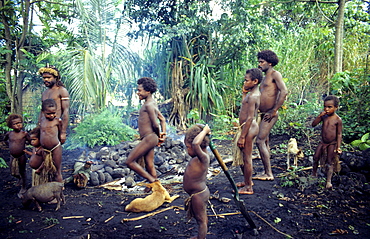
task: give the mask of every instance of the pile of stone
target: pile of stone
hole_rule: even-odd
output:
[[[130,152],[140,141],[126,141],[118,145],[110,147],[103,147],[97,152],[89,151],[91,152],[83,152],[77,161],[85,161],[90,160],[94,163],[91,167],[90,179],[89,184],[92,186],[96,186],[107,183],[119,178],[124,178],[125,184],[127,187],[131,187],[135,185],[137,181],[142,181],[143,179],[126,166],[125,162]],[[182,140],[175,140],[169,137],[167,137],[164,143],[159,147],[155,147],[155,155],[154,162],[157,172],[157,176],[160,177],[167,174],[178,175],[183,173],[188,161],[190,160],[190,156],[188,155],[184,144]]]

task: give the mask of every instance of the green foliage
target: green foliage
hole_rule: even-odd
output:
[[[213,138],[218,139],[230,139],[230,135],[234,134],[234,124],[238,122],[239,121],[235,118],[231,117],[227,115],[219,115],[211,114],[212,118],[208,123],[211,128]],[[206,124],[206,122],[201,119],[199,111],[196,108],[191,110],[190,111],[187,116],[191,124],[191,125],[197,123]]]
[[[97,145],[109,145],[111,146],[116,145],[123,141],[132,140],[134,135],[137,134],[137,131],[122,123],[122,119],[120,116],[112,114],[110,111],[106,110],[101,113],[89,115],[84,118],[82,122],[74,129],[74,133],[67,137],[67,149],[73,149],[86,146],[92,148]]]
[[[370,141],[369,137],[370,133],[368,133],[364,134],[361,138],[362,139],[355,140],[351,142],[351,145],[357,147],[361,150],[365,150],[369,148],[370,148]]]
[[[274,126],[271,131],[272,134],[285,134],[294,135],[297,137],[305,137],[310,138],[314,134],[314,130],[311,126],[312,121],[315,116],[319,114],[320,110],[323,106],[319,104],[317,100],[311,100],[312,101],[303,100],[302,105],[295,102],[287,102],[279,111],[279,119]],[[311,98],[315,99],[317,97],[311,96]]]
[[[342,118],[343,124],[343,138],[346,143],[358,139],[369,131],[370,125],[370,121],[368,120],[370,117],[370,101],[368,100],[370,96],[370,77],[366,74],[365,69],[357,69],[353,72],[346,71],[335,74],[329,82],[331,85],[331,94],[338,96],[340,99],[340,109],[337,113]]]
[[[43,222],[44,224],[48,226],[56,224],[59,224],[59,220],[56,218],[48,218],[46,217]]]
[[[8,168],[9,167],[3,158],[0,157],[0,168]]]

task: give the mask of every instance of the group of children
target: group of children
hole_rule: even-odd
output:
[[[22,116],[13,114],[8,117],[7,124],[13,131],[7,133],[6,138],[9,142],[10,153],[12,157],[12,174],[20,178],[21,189],[20,193],[25,192],[26,182],[25,170],[26,162],[25,152],[31,156],[29,164],[38,174],[48,168],[48,172],[55,176],[54,180],[62,182],[62,178],[60,169],[61,163],[62,147],[59,146],[65,139],[62,120],[56,116],[57,106],[54,99],[45,99],[42,103],[42,111],[43,117],[40,117],[39,126],[29,133],[22,130],[23,122]],[[242,151],[241,158],[235,160],[235,165],[240,165],[245,180],[238,183],[240,194],[253,194],[252,183],[252,150],[255,139],[266,128],[262,128],[257,119],[260,114],[262,118],[261,121],[269,122],[277,120],[277,109],[274,104],[261,115],[259,110],[263,100],[259,84],[263,84],[267,88],[266,78],[274,82],[274,76],[268,77],[263,78],[262,71],[267,74],[272,68],[272,64],[261,58],[259,61],[260,69],[256,68],[247,70],[245,76],[242,90],[243,94],[241,107],[239,115],[239,130],[236,140],[236,145]],[[130,153],[126,161],[127,166],[151,183],[158,180],[154,164],[154,147],[164,142],[166,133],[166,122],[153,97],[153,93],[158,89],[154,80],[149,77],[142,77],[137,82],[137,94],[144,102],[139,112],[138,124],[141,141]],[[198,234],[196,238],[205,238],[207,233],[207,225],[208,221],[206,209],[210,193],[206,183],[206,177],[210,161],[207,151],[210,142],[209,135],[211,131],[208,125],[197,124],[189,128],[186,133],[184,142],[191,158],[184,173],[183,182],[183,188],[190,195],[186,202],[186,207],[190,216],[194,216],[198,224]],[[327,161],[328,167],[326,188],[332,188],[331,179],[333,172],[334,155],[340,153],[342,122],[339,116],[334,112],[338,109],[339,101],[336,96],[327,96],[324,101],[324,111],[312,122],[313,127],[323,121],[322,134],[322,140],[317,149],[314,156],[314,162],[312,175],[317,176],[318,161],[323,153],[327,151]],[[269,161],[261,180],[273,180],[272,172],[268,167]],[[26,141],[29,141],[34,148],[32,152],[25,150]],[[268,135],[260,140],[268,149]],[[281,101],[279,96],[274,96],[276,101]],[[272,125],[266,126],[268,133]],[[17,175],[16,171],[15,167],[20,171]]]
[[[29,166],[34,169],[36,174],[42,174],[47,177],[46,181],[53,181],[53,180],[61,182],[61,175],[57,173],[61,165],[62,151],[60,144],[61,120],[55,117],[56,102],[52,99],[47,99],[42,102],[42,112],[45,117],[42,117],[38,127],[34,128],[30,133],[23,131],[23,116],[16,114],[9,115],[6,121],[9,128],[13,130],[6,134],[4,140],[9,143],[9,148],[11,156],[11,171],[12,175],[18,178],[21,189],[18,196],[26,191],[26,167],[27,159],[26,154],[30,155]],[[26,142],[29,142],[33,147],[32,153],[26,149]],[[33,186],[40,184],[45,182],[33,182]]]

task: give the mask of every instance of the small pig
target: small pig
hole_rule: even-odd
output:
[[[35,202],[36,206],[38,209],[38,211],[42,211],[42,209],[39,203],[46,203],[51,201],[55,199],[57,200],[57,206],[55,210],[56,212],[60,207],[60,202],[65,203],[65,199],[63,194],[64,184],[60,182],[49,182],[44,184],[43,184],[29,188],[21,197],[23,206],[28,207],[31,203],[33,201]]]

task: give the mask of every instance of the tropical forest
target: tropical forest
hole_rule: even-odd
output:
[[[183,203],[187,195],[182,188],[182,176],[190,158],[183,143],[186,130],[194,124],[208,124],[211,130],[211,137],[230,171],[221,168],[212,152],[208,183],[211,194],[208,209],[208,238],[343,238],[365,238],[370,232],[370,26],[370,0],[364,0],[122,0],[0,0],[0,169],[3,176],[0,186],[5,193],[0,200],[1,214],[0,238],[189,238],[198,232],[196,220],[186,221]],[[4,137],[11,130],[6,122],[9,115],[18,114],[23,117],[23,130],[29,132],[38,125],[42,104],[42,94],[46,89],[39,68],[54,66],[59,70],[60,78],[69,94],[69,122],[63,150],[62,172],[65,179],[72,174],[75,162],[92,160],[91,177],[85,189],[77,189],[73,183],[65,185],[64,194],[67,202],[55,213],[55,205],[43,204],[43,212],[23,208],[14,179],[9,172],[10,153]],[[271,163],[275,179],[271,181],[254,181],[254,195],[240,195],[256,225],[241,215],[228,215],[239,210],[233,201],[221,200],[236,197],[225,174],[239,181],[244,177],[239,168],[231,166],[233,140],[239,120],[243,85],[246,70],[258,67],[258,53],[264,50],[274,51],[280,61],[273,68],[280,73],[288,91],[287,97],[278,111],[279,116],[269,135]],[[138,182],[145,179],[129,170],[124,163],[138,138],[138,115],[143,102],[138,98],[138,78],[150,77],[156,82],[158,90],[152,95],[165,119],[167,137],[163,145],[155,149],[155,164],[159,179],[170,194],[177,194],[181,197],[162,207],[169,210],[135,220],[132,217],[145,215],[125,212],[124,206],[138,196],[144,196],[142,192],[106,189],[101,185],[124,178]],[[324,108],[324,98],[330,95],[338,96],[340,102],[336,113],[343,122],[340,162],[343,170],[333,175],[333,190],[325,190],[325,174],[312,180],[311,171],[315,150],[321,139],[321,126],[313,127],[312,123]],[[304,155],[294,167],[287,168],[287,146],[290,138],[295,138]],[[264,169],[255,144],[253,154],[253,169],[256,174]],[[113,163],[109,167],[123,173],[107,173],[107,161]],[[27,166],[27,183],[31,183],[31,170]],[[93,183],[93,171],[101,181]]]

